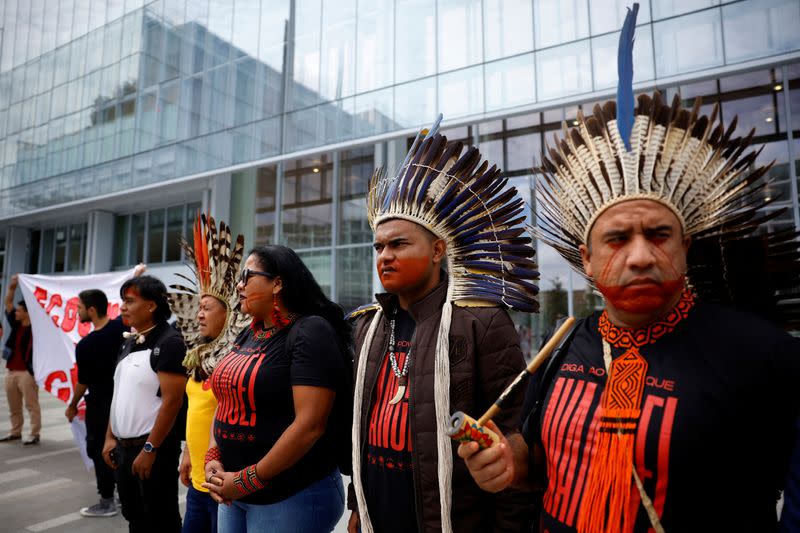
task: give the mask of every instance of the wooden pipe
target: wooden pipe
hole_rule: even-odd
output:
[[[453,439],[460,442],[476,441],[482,449],[487,448],[495,442],[499,442],[499,437],[492,431],[485,427],[486,423],[498,414],[507,403],[511,396],[529,375],[533,375],[542,365],[572,328],[575,322],[575,317],[568,317],[564,322],[526,367],[502,393],[494,403],[477,421],[462,412],[456,412],[451,417],[451,421],[447,434]]]

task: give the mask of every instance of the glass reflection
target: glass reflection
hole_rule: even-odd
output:
[[[520,56],[487,64],[485,68],[486,98],[486,110],[489,111],[513,107],[535,102],[535,81],[533,53]]]
[[[748,0],[722,7],[725,43],[725,59],[729,62],[734,62],[787,52],[800,47],[800,34],[796,31],[800,23],[800,3],[790,0]]]
[[[653,28],[656,70],[659,77],[665,77],[720,65],[723,63],[723,46],[719,9],[709,10],[660,22],[654,23]],[[702,53],[696,52],[702,49]]]
[[[589,35],[588,9],[586,0],[534,0],[534,34],[537,49],[551,46],[584,38]]]
[[[484,53],[484,60],[489,61],[533,50],[532,4],[530,0],[483,0]]]
[[[347,313],[360,306],[373,301],[372,281],[373,264],[373,251],[371,246],[350,248],[341,248],[336,250],[336,270],[337,292],[335,300]]]
[[[539,100],[544,100],[592,91],[592,84],[590,50],[589,40],[585,40],[576,43],[536,52],[536,67],[537,93]]]

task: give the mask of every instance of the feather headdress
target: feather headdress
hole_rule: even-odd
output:
[[[214,218],[199,214],[193,226],[193,247],[184,240],[181,244],[195,279],[176,273],[191,285],[172,285],[169,297],[170,304],[187,347],[187,353],[183,363],[193,377],[199,380],[209,377],[218,360],[230,350],[233,341],[241,330],[249,321],[248,317],[240,312],[238,294],[236,290],[237,278],[244,251],[244,237],[240,234],[232,245],[230,228],[221,220],[218,232]],[[202,296],[213,296],[225,306],[227,316],[222,332],[210,341],[201,335],[197,316]]]
[[[539,277],[532,240],[526,233],[524,203],[514,187],[509,187],[499,168],[483,160],[475,147],[464,148],[461,142],[448,143],[445,137],[436,133],[441,115],[429,132],[423,131],[418,135],[397,174],[390,178],[381,170],[376,171],[371,180],[367,201],[369,222],[373,230],[385,220],[402,219],[417,223],[445,241],[449,275],[447,296],[442,310],[434,359],[434,387],[437,428],[438,473],[442,532],[452,532],[451,510],[452,498],[452,444],[446,432],[450,416],[449,333],[453,306],[499,306],[530,312],[538,311],[536,281]],[[365,365],[371,344],[382,310],[370,307],[375,312],[363,346],[356,375],[353,434],[355,440],[360,438],[360,412],[364,390]],[[368,533],[372,530],[360,473],[360,451],[354,446],[353,481],[360,511],[362,531]]]
[[[446,138],[432,130],[423,138],[419,135],[396,176],[388,178],[382,169],[376,170],[371,179],[368,198],[368,219],[373,230],[382,222],[392,219],[405,219],[421,225],[446,242],[449,274],[453,303],[460,306],[500,306],[526,312],[538,311],[536,280],[539,276],[534,258],[535,250],[525,227],[524,202],[515,187],[509,187],[499,168],[482,159],[477,147],[468,147],[465,151],[462,142],[448,142]]]

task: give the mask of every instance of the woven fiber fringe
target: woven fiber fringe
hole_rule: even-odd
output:
[[[375,314],[367,332],[364,345],[360,353],[354,388],[354,399],[352,433],[351,438],[354,443],[360,442],[361,426],[361,409],[364,393],[364,378],[368,356],[376,330],[382,316],[380,308]],[[353,470],[352,481],[355,490],[360,520],[360,526],[362,533],[374,533],[367,508],[362,478],[361,461],[361,446],[353,445],[352,450],[352,466]]]

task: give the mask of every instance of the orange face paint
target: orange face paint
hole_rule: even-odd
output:
[[[659,282],[619,286],[609,286],[597,283],[597,287],[609,303],[619,310],[635,314],[643,314],[652,312],[662,308],[684,287],[684,275],[676,279]]]
[[[394,292],[416,286],[422,282],[426,272],[430,267],[431,261],[431,257],[394,257],[390,262],[378,261],[378,273],[383,287],[389,292]]]

